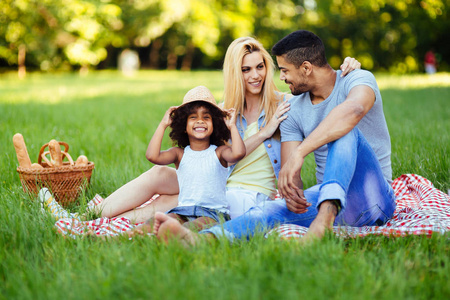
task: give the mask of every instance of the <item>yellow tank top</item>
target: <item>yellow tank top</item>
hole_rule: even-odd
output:
[[[227,187],[238,187],[262,193],[272,198],[273,199],[276,193],[276,185],[275,183],[276,177],[267,152],[263,143],[261,143],[255,150],[237,163],[233,171],[227,181]],[[254,122],[248,126],[244,134],[244,140],[258,132],[257,122]]]

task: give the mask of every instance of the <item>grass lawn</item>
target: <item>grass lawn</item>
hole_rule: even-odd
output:
[[[0,299],[98,299],[109,298],[132,299],[173,299],[177,298],[198,299],[329,299],[444,299],[450,297],[450,235],[437,235],[430,238],[417,236],[399,238],[375,237],[346,240],[328,236],[320,243],[301,248],[293,241],[280,241],[275,237],[258,236],[248,242],[231,244],[221,241],[186,249],[176,244],[162,245],[149,238],[119,239],[112,241],[89,239],[66,239],[55,233],[52,218],[41,213],[37,203],[23,193],[16,169],[18,164],[11,137],[19,131],[24,136],[32,162],[36,162],[40,147],[53,138],[69,143],[72,157],[83,154],[96,163],[91,185],[82,201],[98,194],[106,196],[123,184],[151,167],[144,154],[149,140],[166,109],[170,106],[179,104],[187,90],[197,85],[210,87],[217,100],[221,98],[223,87],[221,72],[195,72],[143,71],[133,78],[127,78],[116,72],[106,71],[92,73],[84,77],[74,74],[31,74],[21,82],[13,73],[0,75],[0,145],[3,155],[0,161],[1,176],[0,201]],[[450,189],[449,170],[450,118],[450,73],[431,76],[420,75],[400,76],[376,74],[382,92],[385,113],[391,135],[393,178],[405,173],[415,173],[427,178],[443,191]],[[305,185],[310,187],[315,182],[313,160],[308,158],[303,174]],[[287,86],[277,80],[279,88],[286,92]],[[170,147],[170,141],[166,138],[163,147]],[[80,206],[74,206],[72,211],[81,210]]]

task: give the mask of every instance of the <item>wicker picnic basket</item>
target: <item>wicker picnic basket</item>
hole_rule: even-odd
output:
[[[20,167],[17,168],[24,191],[36,195],[42,187],[46,187],[51,191],[55,198],[61,205],[66,206],[72,202],[76,201],[81,191],[85,189],[88,185],[94,168],[94,163],[89,161],[87,165],[76,165],[68,152],[69,148],[68,144],[64,142],[57,142],[66,149],[61,152],[62,156],[67,158],[60,167],[55,167],[47,157],[51,152],[45,151],[49,144],[46,144],[41,147],[38,159],[38,163],[42,165],[44,169],[36,169]]]

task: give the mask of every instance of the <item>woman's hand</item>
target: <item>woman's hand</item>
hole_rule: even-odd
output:
[[[287,116],[286,112],[290,110],[290,103],[287,101],[283,101],[277,108],[274,114],[267,124],[261,130],[261,134],[263,134],[265,138],[266,139],[270,138],[275,132],[279,126],[280,123],[287,118]]]
[[[172,106],[166,111],[164,116],[163,117],[160,123],[162,125],[166,128],[171,125],[172,121],[171,117],[170,117],[172,112],[179,107],[177,106]]]
[[[356,69],[361,69],[361,63],[357,60],[354,58],[350,57],[346,57],[344,60],[343,64],[340,66],[341,72],[342,70],[341,77],[345,76],[352,71]]]

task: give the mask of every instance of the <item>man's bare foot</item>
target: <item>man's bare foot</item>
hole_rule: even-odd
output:
[[[157,212],[154,217],[154,233],[158,239],[166,243],[173,239],[174,240],[178,240],[182,242],[187,245],[195,245],[199,238],[196,233],[192,232],[187,228],[183,226],[179,221],[161,212]]]
[[[318,214],[311,224],[307,232],[300,241],[305,242],[309,242],[315,240],[322,239],[324,236],[327,230],[333,230],[333,224],[338,212],[338,209],[336,205],[333,200],[329,201],[325,201],[320,205]]]

